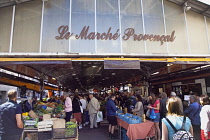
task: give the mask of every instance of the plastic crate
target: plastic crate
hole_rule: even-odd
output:
[[[125,115],[124,114],[120,114],[119,117],[121,119],[123,119]]]
[[[132,117],[132,114],[128,113],[126,113],[125,116],[129,116]]]
[[[77,127],[75,128],[61,128],[53,129],[53,138],[55,139],[59,139],[72,138],[76,138],[78,133],[77,131]]]
[[[52,131],[53,121],[49,120],[50,121],[44,121],[38,122],[38,132],[45,131]]]
[[[48,140],[52,139],[52,131],[46,131],[42,132],[38,132],[38,140]]]
[[[24,125],[31,126],[35,125],[38,121],[40,119],[31,119],[29,120],[24,120]]]
[[[142,118],[138,117],[140,118],[129,118],[128,122],[129,124],[133,124],[142,123]],[[134,119],[136,120],[133,120]]]

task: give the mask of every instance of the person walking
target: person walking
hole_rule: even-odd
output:
[[[162,119],[165,118],[167,113],[166,104],[168,97],[167,99],[167,94],[165,92],[161,93],[160,97],[161,95],[160,104],[160,123],[159,124],[160,130],[162,133]]]
[[[89,115],[88,106],[89,102],[86,96],[84,96],[84,100],[85,100],[87,104],[86,103],[85,116],[85,125],[89,124]]]
[[[89,94],[90,101],[88,105],[89,114],[90,118],[90,129],[93,129],[93,127],[97,128],[98,127],[97,124],[97,112],[99,111],[100,107],[100,105],[98,101],[93,95],[94,94]]]
[[[72,102],[71,98],[70,98],[68,93],[65,93],[64,96],[65,101],[65,105],[66,119],[65,117],[66,122],[69,122],[72,114]]]
[[[160,130],[159,126],[160,116],[159,109],[160,111],[160,101],[159,101],[157,96],[153,93],[151,95],[151,104],[150,102],[151,105],[147,107],[150,109],[150,112],[153,108],[156,116],[156,118],[152,120],[155,124],[156,134],[156,139],[159,140],[160,140]]]
[[[79,126],[79,129],[82,129],[82,124],[81,126],[82,121],[82,117],[80,105],[81,107],[82,105],[80,102],[78,95],[74,95],[74,97],[72,103],[73,111],[73,115],[77,122]]]
[[[136,102],[137,100],[135,107],[132,111],[133,113],[134,111],[136,115],[140,117],[142,117],[143,113],[144,115],[144,110],[142,102],[142,98],[141,95],[137,94],[136,97]]]
[[[190,97],[190,102],[191,104],[189,106],[184,112],[185,115],[189,116],[190,119],[193,127],[194,134],[194,138],[197,140],[201,139],[200,138],[200,130],[201,132],[200,127],[201,124],[200,119],[200,114],[199,116],[201,108],[201,107],[199,103],[198,104],[196,96],[192,95]]]
[[[17,96],[17,92],[15,90],[11,90],[7,92],[7,95],[9,99],[7,102],[1,105],[0,106],[0,140],[20,140],[22,132],[23,132],[23,124],[21,115],[22,113],[22,107],[18,104],[17,104],[16,100]]]
[[[176,97],[171,97],[170,99],[169,97],[167,104],[167,108],[168,112],[166,118],[163,118],[162,121],[162,140],[173,140],[173,136],[175,133],[174,129],[172,127],[169,122],[170,121],[178,131],[182,126],[184,118],[183,114],[181,113],[180,106],[181,105],[178,98]],[[189,118],[187,117],[186,116],[186,120],[184,128],[187,132],[188,130],[193,136],[193,130],[191,122]],[[200,139],[196,139],[194,140],[198,140]]]
[[[182,114],[183,112],[183,104],[181,99],[177,96],[175,92],[172,91],[171,94],[170,98],[171,97],[177,97],[177,99],[180,105],[180,110]]]
[[[83,112],[82,113],[82,123],[85,127],[86,123],[85,125],[86,119],[86,111],[87,105],[87,101],[85,100],[83,95],[79,95],[80,102],[82,105]]]
[[[210,139],[210,100],[208,96],[204,97],[202,100],[202,104],[203,106],[200,113],[201,125],[201,140],[206,140]]]
[[[114,97],[116,96],[112,94],[106,104],[107,114],[107,119],[109,123],[109,136],[112,140],[114,137],[114,131],[115,127],[117,124],[116,114],[117,108],[115,102],[114,102],[116,97]]]
[[[166,117],[167,111],[166,107],[166,103],[168,98],[167,99],[167,95],[164,91],[162,94],[161,92],[160,106],[160,120],[161,120]]]
[[[34,105],[33,102],[32,97],[28,97],[26,102],[24,106],[24,110],[25,112],[29,112],[34,109]]]

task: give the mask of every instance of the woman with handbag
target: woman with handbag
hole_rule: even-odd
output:
[[[83,128],[82,127],[81,122],[82,124],[82,114],[81,113],[82,111],[80,105],[81,107],[81,101],[80,103],[78,95],[74,95],[73,102],[72,100],[73,111],[73,115],[77,122],[79,126],[79,129]]]
[[[157,96],[153,93],[150,95],[151,97],[150,103],[151,105],[147,107],[150,109],[150,117],[155,124],[156,134],[156,139],[159,140],[160,140],[160,130],[159,126],[160,116],[159,109],[160,111],[160,101],[158,100],[158,96]]]

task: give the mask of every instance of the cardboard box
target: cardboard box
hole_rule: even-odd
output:
[[[72,119],[70,119],[70,121],[76,123],[76,119],[74,118]]]

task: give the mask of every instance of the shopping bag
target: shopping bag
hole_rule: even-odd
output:
[[[81,113],[83,113],[83,109],[81,105],[80,107]]]
[[[151,109],[150,114],[150,119],[155,119],[156,117],[156,115],[154,109]]]
[[[150,117],[150,109],[147,109],[146,115],[149,119]]]
[[[99,122],[103,121],[103,116],[102,111],[98,111],[97,114],[97,122]]]

